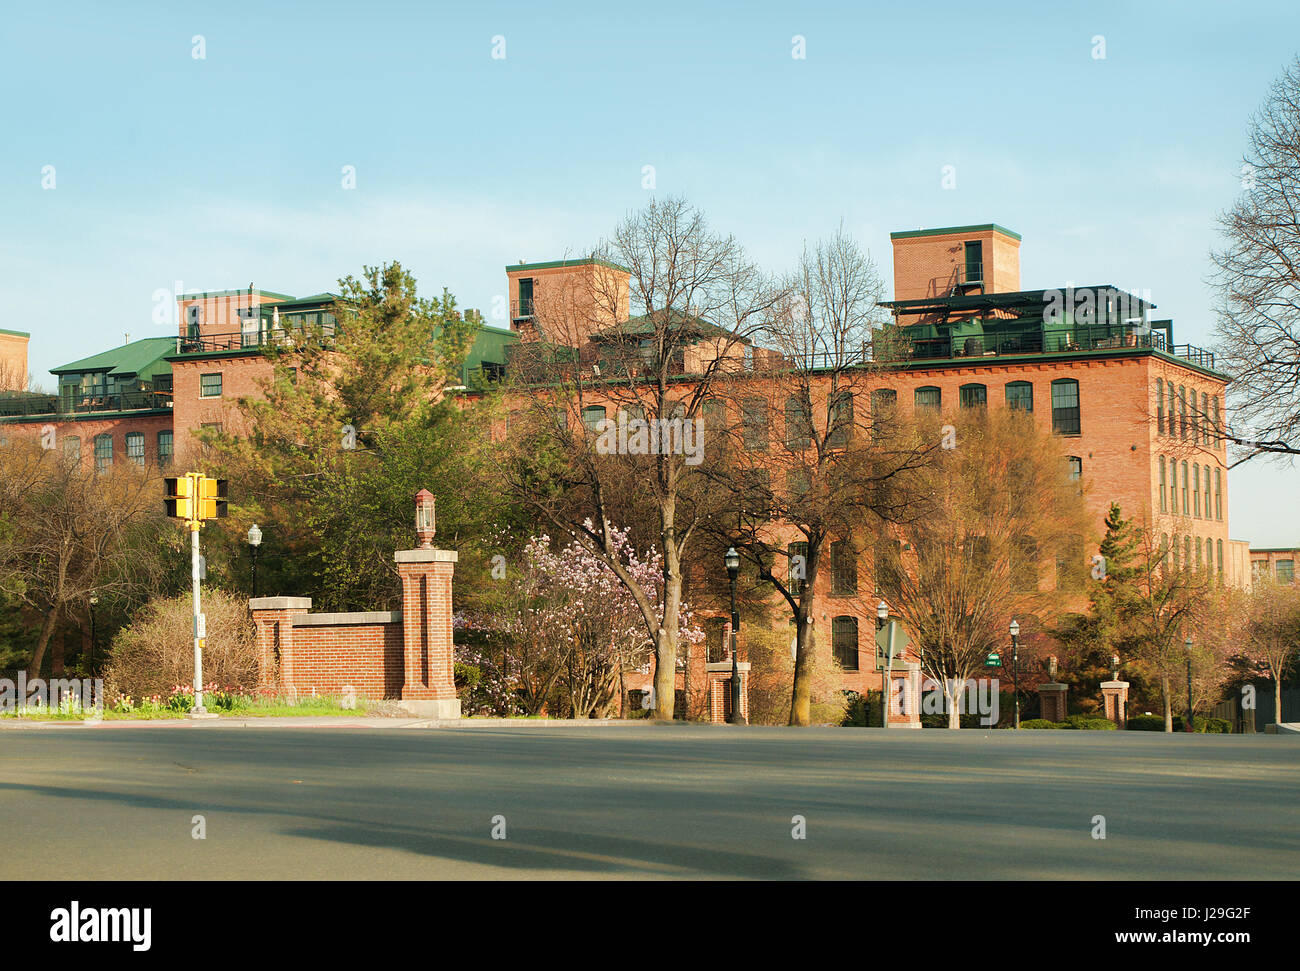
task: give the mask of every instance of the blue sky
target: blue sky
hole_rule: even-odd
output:
[[[505,287],[504,265],[580,253],[648,199],[642,167],[654,165],[657,193],[684,194],[772,271],[789,267],[803,243],[845,225],[890,276],[889,231],[995,221],[1022,234],[1022,283],[1026,288],[1106,282],[1149,293],[1181,342],[1212,343],[1207,253],[1216,242],[1214,218],[1238,193],[1247,119],[1300,45],[1300,10],[1293,0],[1257,3],[666,3],[649,5],[340,3],[284,4],[31,4],[6,9],[0,43],[5,149],[0,155],[0,280],[6,296],[0,327],[30,331],[36,373],[119,342],[164,332],[152,319],[153,293],[181,281],[187,290],[256,286],[293,294],[317,293],[365,264],[400,258],[431,294],[447,285],[465,305],[489,309]],[[1300,545],[1291,466],[1264,464],[1232,473],[1231,534],[1259,546]],[[356,189],[343,189],[343,165],[355,166]],[[56,188],[42,189],[42,167],[53,165]],[[942,188],[943,166],[955,167],[956,188]],[[791,57],[794,36],[805,37],[806,58]],[[505,58],[492,58],[495,36],[505,37]],[[1105,59],[1094,58],[1095,36],[1104,36]]]

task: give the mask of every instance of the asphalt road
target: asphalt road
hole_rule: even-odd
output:
[[[381,727],[245,727],[217,724],[0,731],[0,879],[454,878],[1293,879],[1300,870],[1300,738],[1273,736],[1175,736],[1133,732],[799,730],[698,726],[417,728],[392,723]],[[192,839],[194,815],[205,817],[206,839]],[[805,818],[807,839],[791,838],[795,815]],[[1105,816],[1106,839],[1093,839],[1096,815]],[[494,817],[504,817],[505,839],[493,839]]]

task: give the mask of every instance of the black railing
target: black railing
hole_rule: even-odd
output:
[[[532,318],[534,315],[534,303],[532,298],[522,298],[511,301],[511,320],[518,320]]]
[[[171,391],[135,391],[131,392],[92,394],[81,394],[61,399],[55,396],[28,396],[0,399],[0,417],[23,417],[45,415],[49,416],[167,409],[172,406],[173,397]]]
[[[928,360],[970,357],[986,358],[1000,355],[1079,352],[1110,349],[1149,348],[1167,352],[1202,367],[1213,369],[1215,361],[1214,353],[1189,344],[1167,346],[1164,334],[1156,331],[1121,330],[1103,325],[1056,331],[1031,331],[1016,333],[992,333],[979,336],[927,338],[914,338],[889,353],[878,353],[878,359],[900,361],[911,359]]]

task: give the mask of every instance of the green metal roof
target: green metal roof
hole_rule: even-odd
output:
[[[92,372],[105,371],[112,376],[139,375],[143,378],[158,373],[170,373],[170,367],[163,359],[176,351],[176,337],[158,337],[140,340],[52,369],[51,374]]]
[[[15,330],[11,330],[0,328],[0,334],[30,338],[31,334]]]
[[[625,272],[631,272],[629,268],[609,261],[589,257],[583,259],[563,260],[529,264],[524,263],[506,266],[507,272],[547,269],[564,267],[588,265],[600,265]]]
[[[468,385],[470,373],[477,370],[487,364],[494,364],[503,366],[506,362],[506,348],[519,342],[518,335],[508,330],[483,325],[479,327],[462,370],[462,383]]]
[[[950,235],[977,232],[992,231],[999,232],[1019,241],[1023,238],[1017,233],[997,224],[984,224],[909,231],[891,232],[890,239],[897,239],[929,236]]]

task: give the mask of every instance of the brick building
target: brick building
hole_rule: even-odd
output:
[[[1098,524],[1111,501],[1166,540],[1180,562],[1203,565],[1239,587],[1250,583],[1246,544],[1229,540],[1226,444],[1214,431],[1226,421],[1225,376],[1216,370],[1213,353],[1174,341],[1173,321],[1152,319],[1153,302],[1109,285],[1021,290],[1019,235],[995,224],[893,233],[894,299],[885,305],[893,316],[874,352],[882,363],[850,407],[868,415],[885,408],[903,417],[925,408],[947,414],[969,406],[1020,408],[1067,443],[1069,474],[1087,483],[1089,502]],[[59,438],[101,462],[137,460],[181,461],[204,425],[238,431],[238,399],[259,393],[258,382],[272,373],[264,348],[305,326],[333,327],[330,292],[301,298],[252,287],[182,295],[176,337],[141,341],[56,369],[60,390],[55,396],[0,395],[0,434],[38,434],[53,424]],[[458,388],[472,401],[474,387],[522,364],[517,344],[546,344],[586,367],[635,350],[639,325],[630,315],[628,270],[600,260],[580,259],[506,266],[510,328],[481,327]],[[871,554],[839,559],[816,592],[818,639],[841,662],[845,689],[879,688],[872,637],[877,603]],[[761,390],[778,353],[745,340],[722,343],[711,324],[682,309],[698,339],[674,363],[675,379],[685,387],[705,368],[717,364]],[[0,353],[26,365],[26,335],[0,331]],[[726,662],[713,631],[696,684],[713,681],[708,665]],[[595,401],[577,420],[595,422],[606,413]]]

